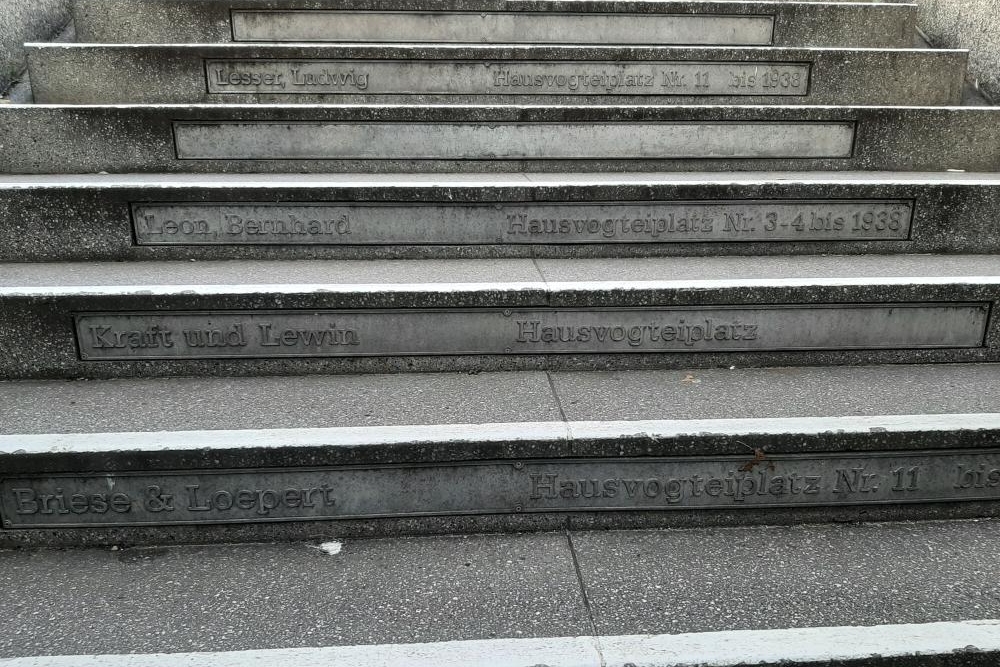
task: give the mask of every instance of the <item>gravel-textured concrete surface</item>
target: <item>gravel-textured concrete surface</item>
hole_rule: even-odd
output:
[[[0,405],[4,405],[0,434],[132,432],[171,430],[261,429],[545,422],[570,421],[621,421],[811,417],[991,413],[1000,405],[1000,368],[987,364],[836,367],[802,367],[601,372],[364,375],[242,378],[171,378],[92,381],[38,381],[0,382]],[[246,410],[246,405],[265,405],[276,396],[283,397],[281,410]]]
[[[74,263],[56,264],[24,263],[3,267],[0,287],[31,286],[37,287],[83,285],[177,285],[200,286],[211,293],[212,286],[254,283],[265,285],[279,285],[378,286],[383,289],[391,289],[395,285],[422,285],[431,290],[448,288],[441,285],[488,283],[515,283],[539,289],[543,287],[542,279],[532,261],[526,258],[498,261],[442,261],[438,260],[385,262],[277,262],[229,262],[165,263],[149,262],[106,264],[100,263]],[[985,268],[988,260],[980,260]]]
[[[545,373],[441,374],[248,378],[179,378],[153,382],[129,379],[104,382],[0,382],[0,404],[4,405],[0,433],[131,432],[135,431],[306,428],[487,423],[559,420],[560,414]],[[246,409],[252,405],[271,406],[278,396],[281,409]]]
[[[759,529],[723,529],[696,531],[577,533],[572,537],[598,634],[651,634],[717,630],[915,623],[1000,616],[1000,582],[995,575],[1000,564],[1000,553],[995,546],[1000,534],[1000,522],[985,521],[954,523],[905,523]]]
[[[69,0],[4,0],[0,12],[0,99],[11,84],[23,71],[26,66],[23,43],[50,38],[69,20]]]
[[[833,278],[840,275],[846,283],[853,279],[900,277],[926,278],[953,275],[991,275],[1000,270],[1000,256],[922,256],[916,255],[886,256],[870,255],[864,256],[759,257],[734,257],[610,259],[585,259],[581,260],[539,259],[537,265],[541,274],[548,283],[605,280],[622,284],[635,284],[650,281],[718,280],[804,278],[808,276]]]
[[[994,101],[1000,99],[1000,78],[997,67],[1000,62],[1000,40],[995,29],[1000,18],[1000,7],[990,0],[920,0],[919,5],[919,25],[935,45],[967,48],[971,50],[971,74],[974,82]]]
[[[1000,404],[1000,377],[996,365],[961,365],[886,366],[749,369],[705,369],[686,371],[641,371],[606,373],[552,373],[553,384],[568,420],[725,419],[904,414],[963,414],[995,412]]]
[[[503,637],[579,636],[590,633],[590,625],[565,534],[503,537],[488,536],[356,541],[345,542],[340,553],[332,556],[308,544],[259,545],[130,550],[0,552],[0,605],[4,610],[5,629],[0,638],[0,657],[65,654],[241,650],[309,646],[425,642]]]
[[[907,47],[912,44],[916,18],[915,7],[897,6],[856,8],[842,3],[765,4],[763,10],[751,2],[720,2],[710,5],[684,0],[673,2],[598,2],[581,5],[576,2],[523,0],[401,0],[388,6],[380,3],[353,3],[350,8],[407,11],[455,11],[476,12],[506,11],[626,13],[625,21],[636,21],[630,14],[719,13],[730,15],[762,14],[775,16],[773,42],[774,46],[864,46]],[[185,0],[88,0],[75,5],[75,17],[82,41],[128,43],[155,43],[228,42],[234,39],[229,0],[212,0],[192,3]],[[313,0],[306,5],[285,0],[246,0],[238,6],[242,9],[280,9],[284,8],[345,9],[340,0]],[[555,31],[554,42],[566,39],[560,32]],[[572,35],[571,41],[580,41],[580,35]]]
[[[142,294],[143,287],[181,291],[197,285],[199,294],[226,294],[229,286],[237,286],[242,294],[271,286],[315,286],[336,286],[340,289],[376,287],[388,291],[401,287],[423,286],[429,292],[465,285],[482,284],[507,289],[544,290],[547,282],[552,290],[559,289],[558,283],[575,282],[642,288],[642,282],[726,281],[798,279],[805,285],[809,279],[833,279],[845,284],[859,284],[869,279],[953,277],[957,279],[1000,274],[1000,255],[895,256],[715,257],[584,259],[530,259],[323,262],[319,261],[237,261],[101,263],[17,263],[0,265],[0,286],[9,292],[50,287],[83,286],[106,286],[110,288],[135,288],[134,294]]]
[[[0,657],[61,654],[202,651],[517,637],[662,634],[702,631],[912,623],[996,618],[1000,613],[1000,590],[994,575],[1000,563],[994,544],[1000,535],[1000,522],[984,521],[850,526],[573,533],[551,534],[344,541],[341,553],[331,556],[307,544],[194,547],[124,550],[0,551],[0,604],[5,611],[5,631],[0,638]]]

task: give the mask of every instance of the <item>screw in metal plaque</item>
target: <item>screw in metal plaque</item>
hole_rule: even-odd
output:
[[[514,463],[514,468],[518,470],[520,470],[524,468],[524,463],[519,461]]]
[[[512,311],[508,309],[507,309],[503,311],[503,316],[506,317],[511,317],[512,315]]]
[[[3,523],[5,527],[10,527],[13,525],[11,520],[4,520]]]
[[[522,512],[523,510],[523,509],[522,505],[516,505],[514,509],[516,513],[517,512]]]

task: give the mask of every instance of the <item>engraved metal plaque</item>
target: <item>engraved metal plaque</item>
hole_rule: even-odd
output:
[[[385,356],[699,352],[935,348],[971,348],[983,346],[989,311],[988,303],[913,304],[863,305],[787,305],[732,307],[585,309],[429,309],[397,310],[160,312],[81,314],[74,317],[79,349],[82,360]]]
[[[5,528],[233,523],[385,517],[552,512],[762,508],[993,501],[1000,500],[1000,451],[996,450],[877,453],[853,453],[727,457],[498,461],[416,465],[358,466],[325,468],[31,476],[0,480]]]
[[[177,159],[253,160],[346,159],[508,160],[513,159],[693,159],[850,158],[853,154],[855,124],[851,122],[648,122],[540,123],[445,123],[358,122],[354,123],[248,121],[244,122],[174,122]]]
[[[826,201],[733,201],[691,202],[524,203],[354,203],[320,202],[307,204],[162,202],[132,204],[135,237],[139,245],[394,245],[650,243],[786,241],[857,241],[908,240],[915,205],[909,201],[830,200]]]
[[[773,42],[774,17],[769,15],[580,13],[530,12],[425,12],[289,10],[233,10],[231,16],[234,42],[434,42],[551,44],[556,43],[628,45],[769,45]]]
[[[205,62],[208,92],[218,94],[324,94],[551,95],[672,95],[805,96],[809,92],[810,64],[767,62],[606,62],[584,61],[569,62],[403,61],[253,59],[249,60],[209,60]]]

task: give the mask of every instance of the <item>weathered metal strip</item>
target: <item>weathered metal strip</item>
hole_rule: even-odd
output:
[[[0,480],[4,528],[35,528],[226,523],[446,515],[592,511],[627,511],[799,507],[993,501],[1000,499],[1000,450],[815,454],[730,457],[500,461],[439,464],[219,471],[51,475],[11,478]]]
[[[775,17],[769,15],[681,14],[670,15],[656,14],[537,13],[485,11],[481,12],[425,12],[286,10],[265,11],[234,9],[232,13],[233,39],[237,42],[454,42],[624,44],[743,45],[770,45],[773,39]]]
[[[855,123],[794,122],[790,123],[750,122],[698,122],[484,123],[346,123],[265,121],[261,122],[177,122],[173,124],[177,159],[186,160],[424,159],[441,160],[528,159],[631,159],[848,158],[853,155]]]
[[[743,201],[692,202],[498,203],[451,204],[445,203],[388,204],[321,202],[307,204],[162,202],[131,205],[136,241],[141,245],[393,245],[660,243],[781,241],[861,241],[908,240],[915,205],[909,201],[828,200],[824,201]]]
[[[483,309],[335,311],[242,311],[79,314],[74,320],[81,359],[88,361],[142,359],[341,357],[377,356],[623,353],[940,348],[982,347],[990,310],[988,304],[909,304],[863,305],[782,305],[731,307],[602,309]]]

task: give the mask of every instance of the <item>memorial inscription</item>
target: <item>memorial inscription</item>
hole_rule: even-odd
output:
[[[772,44],[775,18],[769,15],[584,13],[560,12],[505,12],[475,11],[465,12],[393,11],[253,10],[234,9],[231,13],[233,40],[238,42],[452,42],[480,43],[687,45],[736,45],[765,46]]]
[[[4,526],[10,528],[228,523],[441,515],[592,511],[687,510],[1000,501],[1000,450],[983,450],[676,458],[552,460],[286,469],[30,476],[0,480]]]
[[[810,81],[810,64],[799,63],[759,62],[606,62],[584,61],[569,62],[401,61],[256,59],[252,60],[209,60],[205,62],[208,92],[216,94],[259,93],[299,94],[319,94],[564,95],[724,95],[747,96],[804,96],[808,94]]]
[[[416,203],[394,204],[323,202],[304,204],[157,202],[131,205],[136,240],[139,245],[363,245],[653,243],[785,241],[875,241],[908,239],[914,210],[913,202],[850,200],[808,201],[722,201],[703,202],[523,203]]]
[[[174,122],[173,127],[177,159],[187,160],[410,159],[445,160],[564,159],[707,159],[850,158],[854,153],[855,123],[851,122],[594,122],[590,123],[448,122],[405,123],[393,122],[336,123],[307,121],[289,122],[265,121],[200,122]]]
[[[905,304],[726,306],[676,308],[564,309],[429,309],[395,310],[160,312],[78,314],[75,319],[78,349],[83,360],[389,356],[699,352],[927,348],[975,348],[983,345],[990,307],[986,303]]]

